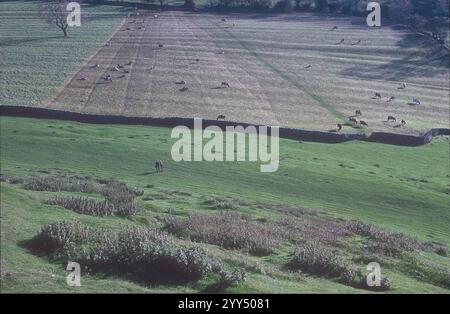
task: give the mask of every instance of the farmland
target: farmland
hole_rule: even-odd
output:
[[[342,123],[357,110],[363,111],[362,119],[368,123],[367,131],[383,131],[408,134],[419,134],[433,127],[447,127],[449,111],[448,68],[441,63],[435,48],[425,39],[403,30],[395,30],[387,26],[380,29],[369,29],[362,19],[304,14],[268,16],[241,14],[226,16],[226,22],[221,22],[221,16],[170,11],[161,13],[155,19],[153,13],[144,12],[138,17],[124,18],[126,9],[108,9],[107,18],[94,19],[78,29],[56,52],[51,49],[61,42],[57,38],[42,39],[42,52],[58,64],[64,64],[63,68],[48,78],[36,73],[39,68],[46,68],[47,59],[33,58],[35,63],[22,68],[22,72],[16,73],[12,70],[21,62],[12,56],[31,43],[26,40],[3,48],[7,89],[0,100],[3,103],[40,106],[79,112],[158,117],[176,116],[214,119],[222,113],[228,120],[324,131],[335,130],[337,123]],[[40,37],[51,36],[56,30],[42,34],[38,18],[26,19]],[[28,82],[39,79],[44,85],[47,79],[53,80],[43,89],[30,90],[26,88]],[[385,121],[389,114],[407,122],[405,126]],[[8,36],[15,36],[12,30],[21,29],[25,32],[26,26],[12,27],[4,23]],[[130,66],[119,72],[112,72],[111,67],[130,62]],[[73,59],[67,57],[74,46],[82,52]],[[180,91],[179,81],[185,81],[188,91]],[[420,98],[421,105],[411,105],[413,97]],[[352,125],[343,127],[345,132],[355,132]],[[112,75],[112,83],[101,78],[108,74]],[[407,89],[398,90],[402,82],[407,82]],[[221,82],[228,82],[231,88],[222,88]],[[371,99],[379,91],[382,99]],[[390,102],[385,102],[391,95],[396,98]],[[97,27],[102,31],[90,35]],[[334,25],[339,25],[339,29],[330,31]],[[11,100],[10,94],[20,95]],[[101,6],[91,10],[105,10]],[[107,30],[114,32],[108,37]],[[92,52],[91,58],[85,59]]]
[[[439,136],[426,146],[406,147],[356,141],[327,144],[280,139],[279,171],[261,174],[259,162],[174,162],[170,153],[175,141],[170,129],[152,126],[100,125],[54,120],[1,116],[0,121],[0,250],[0,292],[133,292],[178,293],[219,292],[236,293],[450,293],[449,137]],[[435,127],[448,127],[449,105],[449,68],[442,64],[437,49],[426,39],[398,27],[367,28],[361,18],[304,13],[284,14],[218,14],[199,12],[133,10],[128,7],[85,4],[81,9],[89,15],[80,28],[71,28],[66,39],[58,29],[46,26],[37,13],[37,2],[9,1],[0,3],[0,105],[29,106],[99,114],[160,117],[197,117],[213,119],[222,114],[229,120],[335,132],[337,122],[344,124],[342,133],[380,131],[416,135]],[[367,263],[378,261],[385,283],[379,290],[366,286]],[[82,268],[81,287],[69,287],[66,282],[68,260],[81,262]],[[368,128],[344,123],[358,109]],[[385,121],[388,114],[407,121],[406,125]],[[164,161],[164,172],[154,172],[155,159]],[[421,105],[410,104],[413,97],[420,97]],[[373,99],[375,91],[381,93],[381,99]],[[405,89],[398,89],[402,82],[408,83]]]

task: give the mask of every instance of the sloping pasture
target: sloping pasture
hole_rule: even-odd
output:
[[[156,19],[151,12],[143,12],[139,15],[128,18],[112,38],[72,79],[62,92],[45,105],[50,108],[66,109],[84,112],[163,117],[169,116],[215,118],[222,113],[229,120],[277,125],[316,130],[334,130],[337,123],[343,123],[358,109],[364,113],[361,119],[369,124],[368,131],[383,131],[411,134],[421,133],[432,127],[446,127],[448,123],[448,70],[439,59],[439,52],[422,39],[404,31],[390,28],[370,29],[358,19],[309,15],[268,16],[238,15],[230,17],[224,23],[219,16],[178,12],[159,13]],[[130,61],[132,65],[124,68],[131,73],[114,72],[110,69],[117,64],[122,65]],[[405,126],[385,121],[389,114],[407,122]],[[417,106],[409,105],[413,97],[419,98],[423,104]],[[111,83],[100,78],[108,73],[114,77]],[[182,84],[175,83],[182,80],[186,81],[187,91],[181,91]],[[375,92],[381,93],[382,99],[371,99]],[[407,89],[397,89],[403,81],[407,83]],[[343,126],[346,132],[355,131],[352,126]],[[230,83],[230,88],[220,86],[222,82]],[[339,25],[339,30],[329,31],[335,25]],[[396,97],[392,102],[385,102],[391,96]],[[94,69],[89,67],[97,63],[101,66]],[[84,82],[78,79],[84,76],[88,77]]]

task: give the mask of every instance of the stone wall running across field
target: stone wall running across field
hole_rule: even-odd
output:
[[[5,106],[0,106],[0,116],[9,116],[64,120],[73,121],[84,123],[101,124],[145,125],[168,127],[173,127],[183,125],[193,129],[195,119],[189,118],[170,117],[164,118],[140,117],[134,117],[111,115],[103,115],[79,113],[66,111],[43,108],[16,106]],[[430,143],[433,137],[441,135],[450,135],[450,129],[444,128],[431,129],[422,136],[417,136],[380,132],[374,132],[369,135],[363,134],[346,134],[329,132],[313,131],[279,127],[279,136],[283,138],[295,140],[325,143],[340,143],[353,140],[358,140],[382,143],[387,144],[405,146],[418,146]],[[252,125],[258,128],[260,125],[228,121],[202,120],[202,124],[203,128],[214,125],[219,127],[224,130],[226,126],[235,126],[240,125],[244,127]]]

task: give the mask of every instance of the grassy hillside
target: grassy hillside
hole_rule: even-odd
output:
[[[64,267],[47,257],[34,255],[25,244],[47,224],[64,220],[79,220],[91,226],[123,231],[129,224],[155,228],[162,227],[162,217],[186,217],[193,213],[217,214],[222,202],[215,207],[204,200],[223,200],[225,209],[248,214],[254,222],[271,223],[290,216],[281,209],[309,208],[318,211],[319,218],[331,222],[336,217],[362,220],[390,230],[417,237],[422,241],[432,241],[450,245],[448,198],[449,179],[448,164],[448,138],[439,138],[429,145],[413,148],[355,142],[332,145],[281,140],[280,147],[281,163],[277,173],[260,173],[257,163],[172,162],[169,152],[173,142],[170,138],[170,129],[138,126],[89,125],[67,122],[1,117],[1,173],[5,176],[86,176],[94,178],[114,178],[144,190],[144,196],[137,199],[142,208],[137,215],[127,219],[116,216],[100,217],[78,214],[64,208],[45,204],[46,200],[60,193],[25,190],[21,184],[1,182],[1,245],[2,289],[6,291],[66,291]],[[228,265],[245,267],[249,278],[237,287],[229,288],[228,292],[366,292],[326,278],[287,272],[285,267],[294,246],[286,244],[277,248],[274,253],[261,257],[245,254],[238,250],[228,250],[216,245],[203,244],[215,256],[220,258]],[[431,251],[421,251],[414,255],[424,266],[416,269],[409,259],[378,256],[366,257],[361,250],[361,237],[343,237],[334,246],[363,268],[369,258],[380,260],[383,274],[387,274],[392,283],[392,292],[448,292],[436,274],[430,273],[433,268],[450,269],[450,260]],[[204,291],[213,279],[208,277],[197,282],[180,285],[146,285],[118,276],[92,274],[83,276],[81,291]],[[167,169],[161,174],[152,173],[155,159],[163,159]]]

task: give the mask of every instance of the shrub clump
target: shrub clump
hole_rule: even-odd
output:
[[[129,275],[150,282],[185,282],[200,279],[213,269],[214,261],[203,248],[195,247],[177,247],[173,237],[163,232],[139,227],[132,227],[118,233],[103,233],[85,226],[81,223],[63,222],[46,226],[33,240],[44,253],[59,251],[57,256],[76,261],[89,272],[119,273]]]
[[[30,177],[25,181],[24,188],[28,190],[41,191],[58,192],[63,191],[72,192],[93,193],[97,193],[100,191],[100,187],[95,183],[93,181],[78,177],[73,177],[65,178],[67,177],[45,176],[39,177]]]
[[[424,246],[419,240],[401,233],[391,233],[373,225],[364,223],[360,221],[355,220],[347,222],[347,229],[355,234],[366,237],[377,242],[369,245],[369,249],[372,249],[372,251],[392,256],[403,250],[408,251],[415,251],[420,249]]]
[[[33,249],[38,250],[43,253],[52,253],[69,245],[83,243],[90,239],[94,233],[92,229],[78,222],[63,221],[47,225],[32,239],[31,244]]]
[[[227,270],[222,267],[222,268],[219,273],[220,277],[220,279],[218,285],[219,290],[225,290],[226,288],[236,286],[245,281],[247,277],[246,271],[242,269],[238,269],[231,271]]]
[[[309,274],[331,278],[341,277],[344,278],[351,278],[346,280],[348,281],[353,280],[354,277],[352,268],[339,256],[332,250],[323,246],[316,242],[311,242],[299,248],[294,252],[293,257],[289,264],[290,268],[297,269]]]
[[[169,232],[181,237],[186,237],[193,241],[213,244],[221,246],[227,249],[242,249],[254,255],[261,256],[271,254],[274,248],[276,239],[280,237],[274,231],[260,223],[251,221],[246,217],[238,213],[230,212],[223,212],[214,215],[194,214],[187,219],[167,218],[165,224],[165,229]]]
[[[48,204],[60,206],[74,211],[78,213],[96,216],[107,216],[112,215],[113,211],[113,206],[108,202],[104,200],[102,201],[96,199],[83,197],[63,197],[57,196],[47,201]]]

